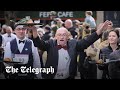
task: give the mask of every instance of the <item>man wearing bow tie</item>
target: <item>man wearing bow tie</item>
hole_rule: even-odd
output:
[[[47,51],[48,54],[47,59],[45,66],[47,68],[49,68],[51,65],[54,69],[54,74],[48,73],[50,74],[47,74],[43,73],[43,78],[48,79],[74,79],[76,75],[77,69],[77,52],[82,51],[88,47],[92,44],[98,39],[99,39],[100,36],[103,30],[107,30],[106,29],[108,26],[110,22],[111,21],[107,21],[99,25],[97,31],[91,35],[86,39],[85,39],[78,41],[74,39],[69,39],[69,33],[67,29],[62,27],[58,29],[55,35],[55,39],[53,41],[53,39],[46,41],[42,40],[40,37],[39,35],[38,37],[37,31],[34,26],[33,28],[32,26],[34,40],[33,41],[35,45],[36,46],[42,50],[45,51]]]
[[[10,26],[6,26],[6,33],[2,35],[3,37],[3,47],[5,47],[7,42],[9,42],[14,39],[15,39],[16,35],[12,33],[14,32],[13,31],[11,27]]]
[[[38,52],[36,47],[34,47],[34,45],[32,41],[33,40],[28,39],[26,36],[27,29],[22,25],[19,25],[15,27],[16,38],[11,41],[8,43],[7,44],[5,48],[4,59],[5,61],[7,57],[8,58],[13,62],[17,62],[19,63],[15,64],[12,63],[14,68],[18,68],[19,70],[19,72],[14,74],[9,75],[10,77],[8,78],[17,79],[34,79],[35,77],[35,74],[33,73],[21,73],[20,70],[21,66],[26,66],[28,68],[30,67],[35,68],[41,68],[40,60]],[[36,75],[36,77],[40,79],[41,78],[41,74],[40,73]],[[5,66],[7,66],[9,65],[5,63]]]

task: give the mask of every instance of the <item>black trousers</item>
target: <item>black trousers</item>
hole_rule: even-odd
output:
[[[97,79],[97,65],[95,64],[90,64],[88,69],[86,71],[86,79]]]

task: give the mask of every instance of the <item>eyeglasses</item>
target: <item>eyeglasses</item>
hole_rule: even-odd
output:
[[[17,28],[17,30],[26,30],[26,28]]]

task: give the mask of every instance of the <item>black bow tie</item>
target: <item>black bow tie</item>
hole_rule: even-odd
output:
[[[11,37],[11,35],[8,35],[8,37]]]
[[[59,49],[63,48],[63,49],[67,50],[67,46],[65,46],[57,45],[58,50]]]
[[[26,40],[21,41],[20,39],[19,42],[20,43],[24,43],[25,41]]]

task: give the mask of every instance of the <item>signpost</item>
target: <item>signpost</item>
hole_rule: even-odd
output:
[[[26,16],[29,16],[33,19],[47,20],[50,20],[49,16],[49,12],[51,11],[16,11],[16,14],[17,18],[22,18]],[[85,11],[56,11],[57,13],[57,17],[62,18],[60,19],[64,20],[68,18],[71,19],[75,19],[83,21],[85,17]],[[93,17],[96,18],[96,11],[93,11]]]

